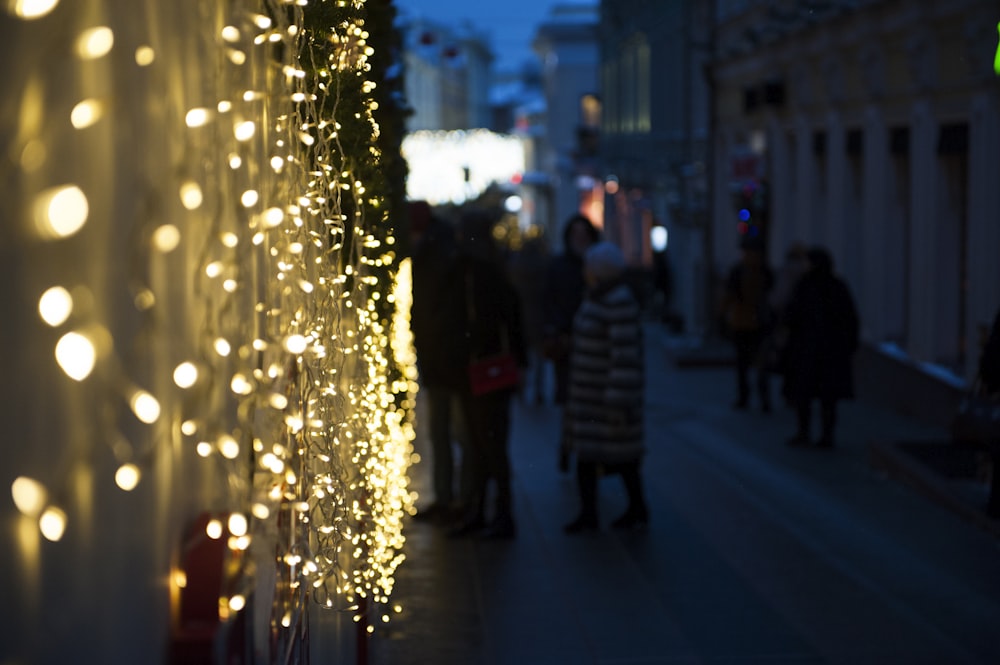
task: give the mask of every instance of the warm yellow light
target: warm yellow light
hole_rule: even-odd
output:
[[[259,198],[258,192],[255,190],[245,190],[241,196],[241,202],[244,207],[249,208],[253,206],[258,202]]]
[[[219,113],[227,113],[232,110],[232,103],[227,100],[220,100],[217,105],[217,109]]]
[[[309,341],[302,335],[298,334],[294,334],[286,337],[283,345],[287,352],[297,355],[302,354],[306,349]]]
[[[174,224],[163,224],[156,229],[152,235],[152,242],[154,247],[162,253],[168,253],[176,249],[180,242],[181,236],[179,229]]]
[[[189,361],[181,362],[174,370],[173,375],[173,380],[178,387],[185,389],[192,387],[198,381],[198,367]]]
[[[173,571],[171,575],[171,579],[173,583],[176,587],[181,589],[186,588],[187,584],[187,580],[186,571],[179,569]]]
[[[195,181],[186,181],[181,185],[180,192],[180,196],[182,204],[187,210],[196,210],[203,204],[203,195],[200,187]]]
[[[205,108],[193,108],[187,112],[185,119],[185,123],[188,127],[192,128],[204,126],[209,122],[211,115],[210,109]]]
[[[152,394],[142,390],[138,390],[132,396],[130,402],[131,407],[137,418],[141,421],[147,424],[151,424],[157,421],[161,412],[160,404]]]
[[[150,46],[139,46],[135,52],[135,60],[138,65],[143,67],[151,65],[155,59],[155,52]]]
[[[284,163],[284,159],[279,156],[275,156],[270,159],[270,164],[272,168],[275,172],[279,172],[282,170]]]
[[[200,441],[196,446],[196,452],[200,457],[205,458],[209,457],[212,453],[213,447],[210,443],[205,441]]]
[[[220,436],[217,444],[220,452],[226,459],[234,459],[239,456],[240,448],[239,443],[231,435],[225,434]]]
[[[254,516],[255,517],[260,520],[266,520],[270,515],[270,510],[267,505],[258,502],[251,507],[251,511]]]
[[[239,155],[235,153],[231,153],[228,157],[228,162],[231,169],[235,170],[240,168],[242,164],[242,159]]]
[[[246,535],[248,530],[248,522],[245,516],[240,513],[232,513],[229,518],[228,523],[229,532],[233,535],[238,537]]]
[[[15,505],[22,514],[33,518],[38,516],[44,508],[47,498],[47,493],[44,486],[34,479],[19,475],[13,482],[11,486],[11,493]]]
[[[46,290],[39,299],[38,310],[43,321],[54,328],[63,324],[71,315],[73,308],[73,302],[71,294],[64,288],[59,285]]]
[[[214,540],[221,538],[223,531],[223,524],[217,519],[211,519],[206,526],[206,533],[208,537]]]
[[[181,431],[184,435],[191,436],[195,434],[198,430],[197,423],[192,420],[185,420],[180,426]]]
[[[35,216],[36,226],[42,235],[49,238],[63,238],[71,236],[78,232],[86,222],[89,214],[89,206],[86,196],[79,187],[72,185],[45,190],[35,201]]]
[[[236,394],[245,396],[251,394],[254,388],[252,383],[248,380],[246,376],[240,373],[237,373],[232,377],[230,386],[232,391]]]
[[[221,32],[222,39],[232,43],[240,40],[240,32],[237,27],[230,25],[224,27]]]
[[[67,519],[66,513],[61,509],[55,506],[48,506],[41,515],[39,519],[39,527],[42,534],[49,541],[56,542],[60,540],[64,533],[66,525]]]
[[[97,100],[89,99],[80,102],[72,109],[70,117],[71,123],[76,129],[83,129],[91,126],[101,119],[103,115],[103,105]]]
[[[227,340],[220,337],[215,340],[213,344],[214,349],[217,354],[222,357],[227,357],[231,352],[231,346]]]
[[[234,612],[238,612],[242,610],[245,606],[246,601],[243,595],[238,594],[231,597],[228,602],[229,609]]]
[[[220,235],[220,240],[225,247],[230,248],[235,248],[238,246],[239,240],[238,236],[234,233],[230,232],[226,232]]]
[[[40,18],[51,12],[58,4],[59,0],[13,0],[13,10],[15,15],[21,18],[30,20]]]
[[[273,228],[276,227],[282,223],[284,219],[284,212],[281,208],[273,207],[268,209],[264,213],[263,218],[265,226],[269,228]]]
[[[272,393],[269,397],[269,403],[274,409],[279,410],[283,410],[287,407],[288,403],[288,399],[285,395],[278,393]]]
[[[234,135],[237,140],[243,142],[250,140],[254,135],[257,127],[253,121],[242,121],[244,122],[239,122],[234,125]]]
[[[210,278],[215,278],[221,275],[223,266],[221,262],[217,261],[213,261],[206,266],[205,271],[206,275]]]
[[[56,359],[58,364],[69,377],[77,381],[81,381],[91,374],[96,362],[96,350],[92,341],[83,334],[76,332],[72,332],[64,334],[57,343],[55,350]]]
[[[84,30],[77,39],[75,45],[76,52],[79,57],[86,60],[99,58],[108,54],[113,47],[114,41],[114,33],[109,27],[101,26]]]
[[[130,463],[120,466],[116,472],[115,477],[116,484],[124,491],[131,491],[138,485],[140,478],[140,470],[136,465]]]

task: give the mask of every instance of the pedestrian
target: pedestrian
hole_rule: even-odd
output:
[[[483,211],[471,210],[462,214],[458,230],[458,256],[446,279],[446,298],[450,305],[447,341],[453,361],[452,374],[461,378],[460,402],[464,429],[461,468],[463,491],[463,514],[449,534],[453,536],[480,535],[491,538],[512,538],[516,534],[512,498],[511,471],[508,450],[511,396],[520,388],[516,385],[478,395],[473,389],[468,373],[471,361],[508,351],[513,354],[522,372],[527,363],[517,296],[505,273],[492,237],[493,220]],[[492,512],[487,510],[486,501],[490,483],[495,486],[495,501]]]
[[[597,488],[599,474],[619,474],[623,479],[628,498],[627,510],[611,523],[614,528],[645,527],[649,518],[641,481],[640,464],[644,451],[643,404],[644,393],[643,344],[638,301],[625,281],[625,262],[621,249],[608,242],[599,242],[587,250],[584,259],[587,293],[574,319],[565,425],[567,441],[575,457],[580,507],[577,517],[563,528],[568,534],[598,529]]]
[[[787,400],[797,410],[797,432],[786,442],[790,445],[801,446],[810,444],[812,405],[817,400],[820,406],[821,432],[816,445],[828,448],[834,446],[838,401],[853,398],[853,378],[852,359],[859,345],[859,323],[854,300],[846,284],[834,274],[833,260],[829,252],[820,246],[807,251],[809,269],[797,284],[784,314],[788,332],[783,392]]]
[[[567,220],[563,229],[563,250],[550,260],[544,291],[545,312],[544,335],[544,355],[552,362],[555,380],[554,403],[561,408],[566,403],[569,371],[569,356],[573,318],[584,296],[586,287],[583,271],[583,256],[587,249],[600,240],[600,233],[588,218],[580,214],[575,214]],[[559,442],[558,463],[560,470],[568,471],[569,461],[565,440]]]
[[[545,283],[547,267],[549,259],[545,236],[538,234],[526,238],[521,247],[511,258],[508,268],[509,277],[518,295],[521,305],[522,324],[529,360],[521,397],[526,403],[530,398],[536,404],[542,404],[545,399],[545,376],[547,360],[544,355],[544,334],[547,306],[544,293],[540,286]]]
[[[769,335],[764,340],[762,353],[767,370],[771,373],[783,374],[784,351],[787,344],[788,330],[783,317],[795,286],[808,269],[807,248],[803,243],[795,242],[788,247],[783,263],[777,272],[774,285],[769,297],[770,310],[774,317],[774,323]]]
[[[766,413],[771,411],[770,384],[768,369],[763,357],[763,343],[770,333],[774,320],[768,298],[774,283],[774,275],[766,263],[762,245],[751,238],[741,243],[741,259],[729,270],[722,307],[722,313],[727,333],[734,347],[736,358],[736,378],[737,396],[732,407],[742,410],[748,407],[751,393],[749,376],[752,369],[756,371],[756,385],[761,410]]]
[[[420,392],[426,398],[427,430],[431,446],[433,502],[417,511],[416,519],[446,522],[454,518],[456,510],[455,467],[453,447],[456,436],[452,424],[456,416],[457,404],[462,377],[449,370],[452,363],[446,327],[454,323],[445,316],[446,279],[456,251],[454,225],[436,216],[426,201],[414,201],[408,204],[411,232],[412,256],[412,299],[410,322],[417,362]]]

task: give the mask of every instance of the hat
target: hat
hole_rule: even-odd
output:
[[[586,273],[599,282],[606,282],[620,277],[625,271],[626,266],[623,252],[615,245],[606,241],[601,241],[591,246],[584,255],[584,268]]]

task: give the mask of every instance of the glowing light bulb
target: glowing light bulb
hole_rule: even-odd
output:
[[[77,381],[82,381],[90,375],[96,363],[96,350],[92,341],[83,334],[76,332],[70,332],[62,336],[56,345],[55,352],[57,363],[69,377]]]
[[[234,513],[230,515],[228,522],[228,529],[231,534],[238,537],[246,535],[248,530],[248,523],[246,517],[240,513]]]
[[[208,537],[214,540],[221,538],[223,531],[223,527],[222,522],[216,519],[211,519],[206,526],[206,533]]]
[[[225,434],[219,437],[218,446],[220,452],[226,459],[234,459],[239,456],[240,448],[239,443],[231,435]]]
[[[242,610],[245,606],[246,600],[243,595],[238,594],[231,597],[228,602],[228,606],[230,610],[234,612],[238,612]]]
[[[206,108],[193,108],[186,113],[185,120],[185,124],[191,128],[200,127],[206,125],[210,119],[210,110]]]
[[[133,395],[130,401],[131,407],[137,418],[142,422],[147,424],[151,424],[156,422],[160,416],[161,410],[160,404],[152,394],[142,390],[138,390]]]
[[[19,476],[13,482],[11,486],[11,494],[16,507],[22,514],[33,518],[38,516],[44,508],[47,498],[47,493],[44,486],[39,482],[29,477]]]
[[[236,394],[245,396],[251,394],[253,391],[253,385],[242,373],[237,373],[232,377],[230,386],[232,391]]]
[[[152,242],[154,247],[159,251],[163,253],[168,253],[176,249],[180,242],[181,236],[179,229],[174,224],[163,224],[156,229],[152,235]]]
[[[273,207],[265,210],[263,217],[264,225],[269,228],[273,228],[278,226],[284,221],[284,212],[281,208]]]
[[[270,515],[270,510],[265,504],[261,503],[255,503],[251,508],[251,512],[257,519],[262,520],[266,520]]]
[[[231,346],[228,341],[221,337],[214,340],[213,346],[217,354],[222,357],[227,357],[231,352]]]
[[[151,65],[155,59],[155,52],[150,46],[139,46],[135,52],[135,61],[138,65],[143,67]]]
[[[259,198],[258,192],[255,190],[245,190],[241,196],[241,202],[244,207],[249,208],[254,206],[258,202]]]
[[[108,27],[104,26],[84,30],[77,39],[75,45],[77,55],[82,59],[88,60],[95,59],[105,56],[112,50],[114,42],[114,35],[112,30]]]
[[[222,39],[231,43],[236,42],[240,40],[240,32],[237,27],[230,25],[224,27],[221,32]]]
[[[203,204],[203,196],[202,191],[199,185],[193,181],[186,181],[181,185],[180,194],[182,205],[187,209],[192,211],[198,209]]]
[[[192,420],[186,420],[182,422],[180,428],[182,433],[187,436],[191,436],[198,432],[198,428],[197,423]]]
[[[72,108],[70,119],[74,128],[79,129],[83,129],[94,125],[103,115],[103,105],[97,100],[89,99],[80,102]]]
[[[283,344],[284,348],[290,353],[297,355],[302,354],[306,349],[309,341],[302,335],[298,334],[294,334],[286,337]]]
[[[228,156],[228,161],[230,168],[234,170],[239,169],[242,164],[242,158],[237,154],[233,153]]]
[[[58,4],[59,0],[15,0],[13,9],[15,15],[20,18],[28,20],[40,18],[51,12]]]
[[[193,363],[186,361],[178,364],[173,373],[173,379],[176,385],[184,390],[194,386],[198,379],[198,369]]]
[[[205,458],[209,457],[212,453],[213,449],[212,445],[208,442],[203,441],[196,444],[196,453],[201,457]]]
[[[248,141],[255,135],[256,129],[256,124],[252,121],[243,121],[234,125],[234,135],[237,140],[243,142]]]
[[[128,463],[119,467],[115,475],[115,480],[118,487],[125,491],[131,491],[138,485],[140,478],[140,472],[138,467],[134,464]]]
[[[40,316],[45,323],[53,327],[57,327],[63,324],[71,315],[73,308],[73,302],[71,294],[64,288],[59,285],[48,289],[43,293],[39,300],[38,308]]]
[[[39,527],[42,534],[49,541],[56,542],[60,540],[64,533],[67,520],[67,516],[63,510],[55,506],[48,506],[41,515],[39,519]]]
[[[220,240],[225,247],[230,248],[235,248],[238,246],[239,240],[238,236],[234,233],[230,232],[225,232],[220,236]]]
[[[70,185],[47,190],[39,196],[35,203],[35,215],[36,227],[44,237],[53,238],[65,238],[73,235],[79,231],[86,222],[89,214],[89,206],[86,196],[78,186]]]

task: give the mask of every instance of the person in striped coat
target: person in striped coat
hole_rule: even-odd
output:
[[[648,512],[641,481],[640,464],[644,451],[643,404],[644,395],[643,348],[639,304],[625,280],[625,261],[620,249],[610,242],[600,242],[589,248],[584,257],[584,269],[588,287],[587,293],[574,319],[573,325],[568,397],[564,425],[566,438],[576,459],[580,507],[578,516],[564,527],[567,534],[598,529],[597,483],[600,473],[621,475],[628,495],[629,504],[625,513],[611,523],[614,528],[633,528],[648,524]]]

